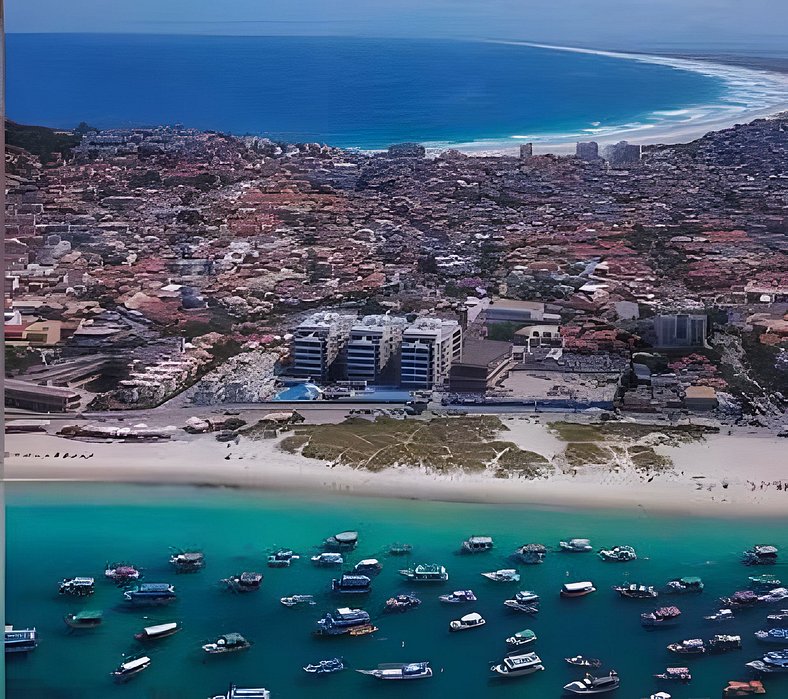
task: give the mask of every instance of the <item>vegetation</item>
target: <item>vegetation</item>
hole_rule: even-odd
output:
[[[39,126],[22,125],[6,119],[5,126],[6,145],[21,148],[38,157],[45,164],[57,160],[56,154],[65,159],[69,157],[73,148],[80,143],[84,129],[91,129],[85,124],[81,124],[82,130],[66,131]]]

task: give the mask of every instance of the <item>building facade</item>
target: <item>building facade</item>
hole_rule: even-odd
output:
[[[708,319],[705,314],[668,314],[656,316],[654,320],[654,329],[656,336],[656,346],[661,348],[698,347],[704,347],[706,342]]]
[[[441,386],[448,378],[452,363],[462,358],[462,329],[458,322],[429,318],[421,318],[405,329],[402,338],[400,382],[404,387],[421,388],[431,388]]]
[[[391,366],[399,355],[403,332],[407,323],[404,318],[385,315],[365,316],[351,328],[346,348],[346,375],[348,380],[357,381],[378,382],[382,374],[390,372]]]
[[[293,362],[291,370],[293,374],[323,381],[328,380],[330,367],[340,355],[349,338],[351,328],[356,321],[356,316],[329,312],[317,312],[306,319],[295,329],[293,344]]]

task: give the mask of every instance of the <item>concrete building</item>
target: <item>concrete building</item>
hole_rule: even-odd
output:
[[[403,386],[409,387],[432,388],[443,384],[448,378],[452,363],[462,358],[462,329],[458,322],[431,318],[421,318],[405,329],[402,339],[400,381]]]
[[[449,383],[450,391],[460,393],[484,393],[488,389],[492,388],[505,378],[508,372],[514,364],[512,353],[512,344],[508,342],[483,340],[467,340],[463,347],[462,360],[454,363],[450,366]]]
[[[662,348],[699,347],[705,346],[706,341],[708,319],[705,314],[668,314],[656,316],[654,320],[654,329],[656,336],[656,346]]]
[[[576,152],[575,156],[579,159],[587,161],[595,161],[600,159],[598,142],[591,142],[578,142],[576,145]]]
[[[5,406],[45,413],[75,411],[80,407],[81,395],[77,392],[67,388],[39,385],[25,381],[5,378]]]
[[[301,376],[324,381],[328,379],[330,367],[341,353],[349,338],[351,328],[356,320],[356,316],[332,312],[319,312],[311,315],[300,324],[294,332],[292,373]]]
[[[524,301],[508,299],[496,299],[491,301],[485,310],[485,319],[487,323],[504,322],[516,322],[542,321],[545,319],[544,304],[540,302]]]
[[[532,348],[547,347],[562,347],[563,340],[560,334],[560,326],[556,324],[539,324],[537,325],[529,325],[519,330],[514,333],[515,343],[519,345],[525,345],[529,353]]]
[[[404,329],[407,324],[406,319],[387,315],[374,315],[365,317],[351,328],[350,335],[346,348],[346,374],[348,380],[359,381],[377,382],[383,374],[391,374],[392,366],[398,357]]]
[[[530,159],[533,155],[533,143],[529,143],[521,144],[519,148],[519,155],[520,159]]]
[[[605,152],[605,156],[612,167],[626,167],[632,165],[637,165],[641,159],[642,147],[639,145],[630,144],[626,141],[621,141],[606,147]]]
[[[718,401],[716,392],[713,387],[698,385],[696,386],[688,386],[685,392],[684,403],[685,407],[690,410],[712,410],[718,407]]]

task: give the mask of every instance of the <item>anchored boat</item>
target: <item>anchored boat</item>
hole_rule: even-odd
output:
[[[339,635],[347,633],[354,627],[364,626],[370,624],[370,617],[368,613],[361,609],[353,609],[345,607],[326,614],[317,623],[317,629],[316,633],[319,635]]]
[[[167,622],[146,627],[140,632],[134,635],[135,639],[141,642],[159,640],[171,636],[176,633],[181,629],[181,625],[176,622]]]
[[[455,604],[473,602],[477,600],[477,598],[472,590],[459,590],[448,594],[440,595],[439,597],[439,601],[450,604]]]
[[[525,564],[531,565],[544,563],[547,552],[547,547],[539,543],[530,543],[520,547],[516,551],[516,556]]]
[[[92,595],[95,590],[95,582],[94,578],[88,577],[75,577],[66,579],[60,583],[59,590],[59,594],[64,595],[80,597]]]
[[[149,667],[152,660],[147,656],[142,655],[132,659],[129,659],[121,663],[111,674],[115,681],[120,683],[127,681]]]
[[[385,611],[394,612],[399,612],[418,607],[421,603],[420,599],[411,594],[400,594],[388,599],[385,604]]]
[[[598,556],[604,561],[609,562],[628,562],[638,559],[634,548],[630,546],[624,546],[616,546],[611,549],[602,549],[598,552]]]
[[[588,674],[581,680],[574,681],[569,683],[563,687],[564,691],[574,694],[586,695],[601,694],[610,692],[618,689],[620,685],[620,680],[617,673],[613,670],[606,676],[598,677]]]
[[[410,544],[396,543],[390,546],[388,550],[388,554],[394,556],[401,556],[410,554],[412,551],[412,547]]]
[[[720,603],[728,607],[743,608],[749,608],[757,605],[760,601],[757,595],[752,590],[739,590],[729,597],[720,598]]]
[[[502,677],[516,677],[529,675],[545,669],[541,660],[536,653],[527,653],[515,652],[509,654],[499,663],[491,666],[491,671]]]
[[[349,551],[355,549],[357,545],[359,536],[357,531],[344,531],[327,538],[323,543],[325,549],[329,551]]]
[[[703,591],[704,587],[701,577],[691,576],[673,579],[666,584],[666,592],[675,594],[698,593]]]
[[[5,625],[4,646],[4,651],[6,654],[11,653],[28,652],[36,648],[38,644],[38,638],[36,628],[16,629],[11,625]]]
[[[105,577],[118,584],[124,584],[134,580],[138,580],[141,576],[141,571],[133,565],[128,563],[107,563],[105,570]]]
[[[709,652],[716,653],[722,653],[743,648],[742,645],[741,637],[737,635],[714,635],[707,643],[707,648]]]
[[[334,658],[326,660],[321,660],[313,664],[309,664],[303,668],[305,673],[318,675],[334,673],[345,669],[345,665],[342,658]]]
[[[596,591],[596,589],[590,581],[583,581],[581,582],[565,583],[562,587],[560,594],[563,597],[569,598],[585,596]]]
[[[248,649],[252,644],[240,634],[234,632],[221,635],[214,641],[207,643],[202,646],[202,650],[209,654],[222,654],[236,652]]]
[[[333,592],[343,594],[368,594],[371,590],[371,581],[369,577],[362,575],[343,574],[339,579],[333,579],[331,587]]]
[[[190,573],[195,572],[203,568],[205,564],[204,553],[196,551],[185,551],[172,554],[169,560],[170,564],[174,567],[177,573]]]
[[[706,653],[706,648],[702,639],[689,639],[667,645],[667,650],[674,653],[688,655],[698,655]]]
[[[261,584],[263,577],[262,573],[252,572],[244,572],[235,575],[221,581],[232,591],[242,593],[256,591],[260,589]]]
[[[464,553],[477,553],[489,551],[493,549],[494,545],[493,539],[488,536],[472,536],[462,542],[461,551]]]
[[[457,620],[454,620],[449,623],[449,630],[453,632],[478,628],[486,624],[486,620],[478,613],[474,612],[466,615]]]
[[[500,570],[489,572],[485,572],[481,573],[482,576],[490,580],[497,582],[519,582],[520,578],[520,574],[514,569],[500,569]]]
[[[70,627],[74,629],[79,629],[94,628],[100,625],[103,620],[103,612],[99,610],[88,610],[73,614],[66,614],[64,618],[65,623]]]
[[[673,606],[657,608],[652,612],[641,614],[641,625],[645,627],[663,627],[672,626],[678,623],[681,612],[677,607]]]
[[[289,567],[294,560],[297,560],[301,557],[289,549],[279,549],[268,556],[267,563],[268,567],[275,568],[282,568]]]
[[[225,694],[215,696],[211,699],[270,699],[270,692],[264,688],[238,688],[235,684],[231,684],[228,690]]]
[[[411,663],[380,664],[375,670],[356,670],[361,674],[368,675],[383,680],[411,680],[427,678],[432,676],[432,670],[429,666],[429,662],[417,662]]]
[[[761,589],[773,589],[781,586],[781,580],[775,576],[770,574],[763,574],[765,575],[749,576],[749,580],[752,584],[753,587]]]
[[[126,590],[123,594],[125,600],[134,605],[157,605],[170,603],[175,600],[176,596],[175,589],[171,584],[165,583],[143,583]]]
[[[316,604],[313,595],[294,595],[280,598],[281,604],[287,607],[306,606],[313,606]]]
[[[654,677],[658,679],[673,681],[679,681],[685,684],[691,682],[692,676],[689,669],[685,667],[668,667],[663,673],[655,674]]]
[[[410,569],[400,570],[399,574],[413,582],[431,583],[448,581],[449,577],[445,567],[437,564],[422,564]]]
[[[571,665],[581,667],[597,668],[601,667],[602,663],[600,659],[587,658],[581,655],[580,655],[569,658],[565,658],[566,662]]]
[[[537,639],[537,635],[531,629],[524,629],[514,634],[506,639],[507,646],[515,648],[523,646],[535,642]]]
[[[766,694],[766,691],[761,681],[755,680],[745,682],[737,681],[728,681],[728,685],[723,689],[723,697],[734,697]]]
[[[540,600],[539,595],[531,591],[520,591],[516,593],[514,598],[505,600],[504,605],[509,608],[518,611],[530,614],[534,614],[538,613]]]
[[[745,665],[758,672],[773,674],[771,673],[788,673],[788,650],[782,650],[778,651],[773,651],[765,654],[761,659],[750,662]]]
[[[573,538],[566,541],[559,541],[559,549],[561,552],[572,553],[580,553],[591,552],[593,549],[590,540],[585,538]]]
[[[319,567],[324,567],[341,566],[344,562],[343,556],[339,553],[331,552],[323,553],[310,557],[313,564]]]
[[[756,545],[742,553],[742,562],[746,565],[774,565],[777,561],[778,555],[778,551],[777,547],[770,545]]]
[[[772,628],[767,630],[762,630],[756,631],[754,635],[759,642],[770,643],[784,645],[788,646],[788,629],[784,628]]]
[[[653,586],[648,586],[635,583],[630,584],[623,584],[618,586],[614,586],[613,589],[619,593],[621,597],[632,599],[646,599],[658,597],[658,593]]]
[[[382,567],[381,563],[377,559],[371,558],[373,559],[364,559],[358,562],[354,567],[354,572],[358,574],[371,575],[376,575],[381,571]]]

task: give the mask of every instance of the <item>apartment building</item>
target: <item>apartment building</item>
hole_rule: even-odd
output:
[[[309,377],[315,380],[326,381],[329,377],[329,370],[342,352],[348,341],[351,329],[357,316],[332,312],[317,312],[305,319],[294,331],[292,374]]]
[[[403,333],[407,323],[404,318],[387,315],[371,315],[363,318],[351,328],[346,348],[346,375],[348,380],[359,381],[378,382],[382,375],[390,374],[399,354]]]
[[[458,322],[433,318],[420,318],[405,329],[402,338],[400,381],[403,386],[417,388],[431,388],[443,385],[448,378],[452,362],[462,359],[462,329]]]

